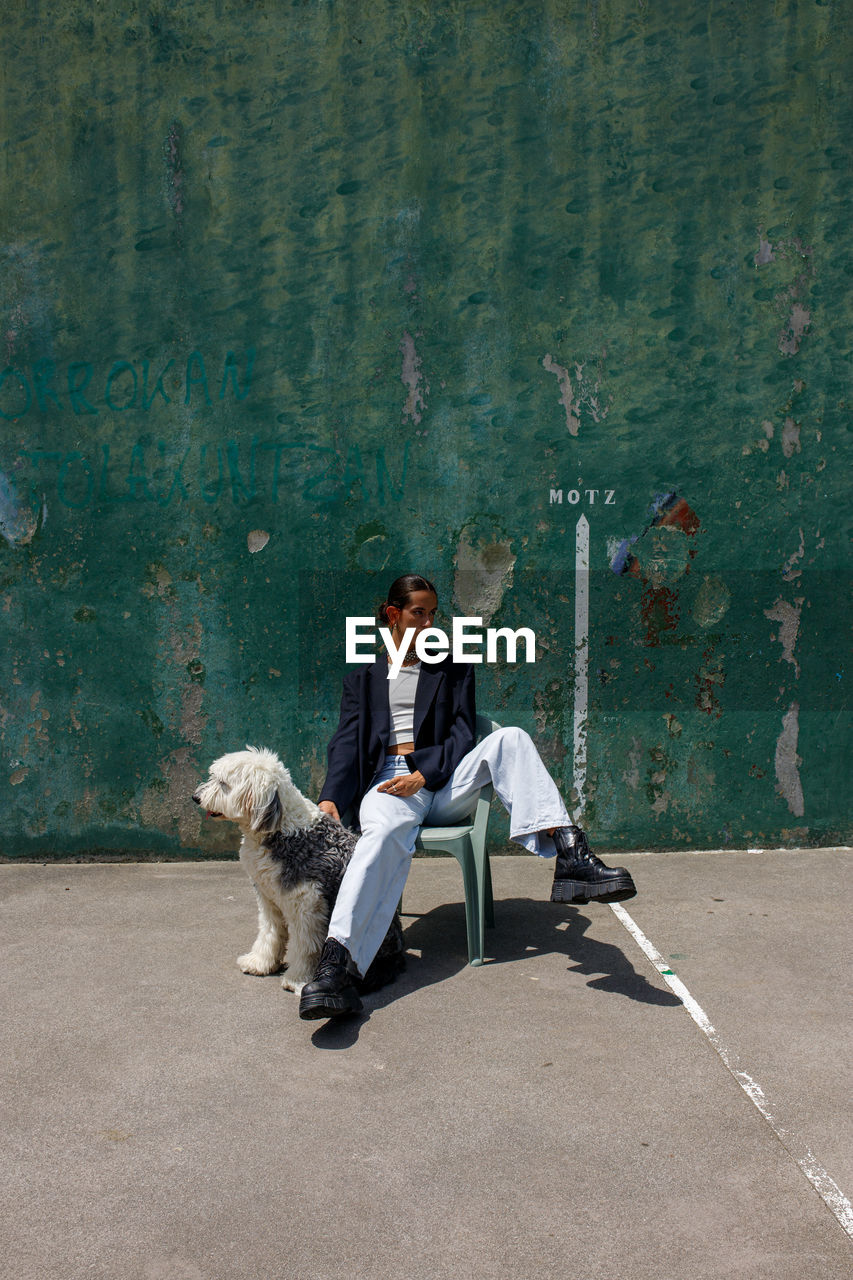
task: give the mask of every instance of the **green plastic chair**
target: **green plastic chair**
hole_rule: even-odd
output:
[[[486,837],[493,787],[490,781],[481,788],[469,824],[449,827],[422,826],[416,844],[416,850],[425,853],[445,852],[454,855],[462,868],[465,899],[469,964],[476,967],[483,964],[485,926],[494,927],[494,917],[491,872],[486,846]],[[477,743],[501,726],[486,716],[476,715]]]

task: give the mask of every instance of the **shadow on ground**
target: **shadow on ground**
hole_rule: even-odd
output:
[[[671,991],[653,986],[643,974],[637,972],[620,947],[586,935],[593,921],[577,908],[561,904],[541,903],[522,898],[509,898],[496,903],[496,928],[486,932],[486,966],[510,965],[544,952],[566,956],[569,970],[592,976],[587,986],[651,1005],[677,1006],[682,1003]],[[364,1012],[356,1017],[325,1022],[311,1036],[316,1048],[344,1049],[356,1042],[360,1028],[374,1012],[421,988],[442,982],[460,972],[467,963],[464,903],[442,904],[423,915],[403,914],[404,933],[407,952],[407,969],[393,984],[364,998]]]

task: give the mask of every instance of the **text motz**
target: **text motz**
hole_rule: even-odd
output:
[[[580,505],[590,506],[601,505],[615,505],[615,489],[599,488],[573,488],[565,490],[561,488],[549,488],[549,505],[559,504]]]
[[[438,663],[450,652],[454,662],[479,664],[484,661],[482,650],[484,637],[481,617],[453,617],[452,622],[452,639],[440,628],[426,628],[417,633],[408,627],[398,647],[389,628],[380,625],[378,633],[390,656],[389,678],[396,678],[413,641],[418,659],[428,664]],[[505,661],[515,663],[519,638],[524,641],[525,662],[534,663],[536,640],[532,629],[523,627],[516,630],[509,628],[487,628],[485,632],[485,662],[498,663],[498,641],[502,640],[506,647]],[[375,657],[376,624],[374,618],[367,616],[346,617],[346,661],[350,663],[367,662]]]

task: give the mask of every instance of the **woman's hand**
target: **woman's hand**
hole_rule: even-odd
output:
[[[330,816],[336,821],[340,822],[341,821],[338,809],[334,802],[327,800],[320,801],[317,807],[322,812]]]
[[[425,778],[420,771],[416,770],[406,775],[400,775],[378,785],[377,791],[388,793],[395,796],[405,798],[413,795],[425,786]]]

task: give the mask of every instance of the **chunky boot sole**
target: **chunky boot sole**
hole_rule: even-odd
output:
[[[585,904],[592,901],[604,904],[626,900],[636,895],[636,890],[632,877],[628,874],[597,883],[571,879],[554,880],[550,901],[555,902]]]
[[[356,1014],[362,1012],[363,1006],[357,993],[353,990],[350,994],[333,995],[321,992],[300,996],[299,1017],[305,1020],[318,1020]]]

